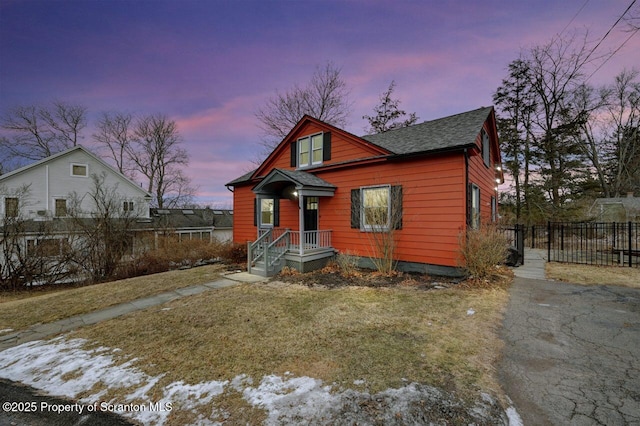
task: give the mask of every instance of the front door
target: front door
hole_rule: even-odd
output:
[[[318,197],[310,197],[306,196],[304,204],[304,231],[318,231]]]

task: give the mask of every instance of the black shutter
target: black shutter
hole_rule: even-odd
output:
[[[326,131],[323,135],[323,161],[329,161],[331,158],[331,133]]]
[[[466,222],[468,227],[472,226],[471,225],[472,219],[472,184],[467,184],[466,197]]]
[[[258,224],[258,210],[259,212],[258,203],[258,198],[255,198],[254,200],[254,204],[253,208],[254,212],[253,216],[254,220],[253,221],[254,226],[257,226]]]
[[[395,230],[401,230],[403,225],[403,197],[402,186],[398,185],[399,186],[391,186],[391,218],[395,223],[389,225],[393,225]]]
[[[279,227],[280,223],[279,221],[280,205],[280,199],[276,198],[275,200],[274,198],[274,227]]]
[[[292,142],[290,145],[290,166],[293,167],[297,167],[297,142]]]
[[[351,228],[356,229],[360,229],[360,225],[361,195],[360,189],[351,189]]]

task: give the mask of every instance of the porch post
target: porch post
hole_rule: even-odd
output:
[[[304,231],[305,227],[304,222],[304,205],[305,201],[300,189],[299,194],[298,201],[299,199],[299,253],[301,257],[304,253],[304,249],[305,237]]]

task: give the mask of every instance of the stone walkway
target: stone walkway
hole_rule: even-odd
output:
[[[38,324],[24,330],[0,336],[0,351],[26,342],[43,339],[56,334],[69,331],[83,326],[92,325],[102,321],[109,320],[126,314],[162,304],[185,297],[212,290],[219,289],[247,282],[260,282],[266,280],[265,278],[249,274],[245,272],[239,272],[225,275],[221,278],[213,282],[178,289],[134,300],[107,308],[63,319],[45,324]]]
[[[531,249],[525,248],[524,259],[524,264],[514,269],[515,276],[520,278],[545,280],[545,264],[547,260],[547,251],[539,249]]]

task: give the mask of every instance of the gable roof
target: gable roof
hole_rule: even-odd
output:
[[[476,146],[476,139],[484,125],[485,121],[493,114],[493,106],[477,109],[425,122],[418,124],[381,133],[358,137],[307,115],[303,117],[287,136],[262,164],[259,168],[252,171],[227,183],[226,186],[233,186],[250,181],[258,175],[270,160],[288,146],[285,141],[305,123],[311,121],[348,135],[354,140],[359,140],[365,145],[376,150],[380,157],[391,158],[414,154],[433,153],[444,151],[462,149]]]
[[[78,145],[50,156],[15,170],[2,175],[0,175],[0,182],[9,178],[53,161],[76,151],[82,152],[93,159],[98,162],[103,166],[111,171],[137,190],[143,194],[145,198],[152,198],[152,195],[145,190],[141,188],[133,181],[121,173],[112,166],[96,155],[81,145]]]
[[[459,148],[473,145],[480,130],[492,111],[494,107],[483,107],[478,109],[421,123],[411,126],[388,131],[383,133],[369,135],[361,137],[398,155],[410,154]]]

